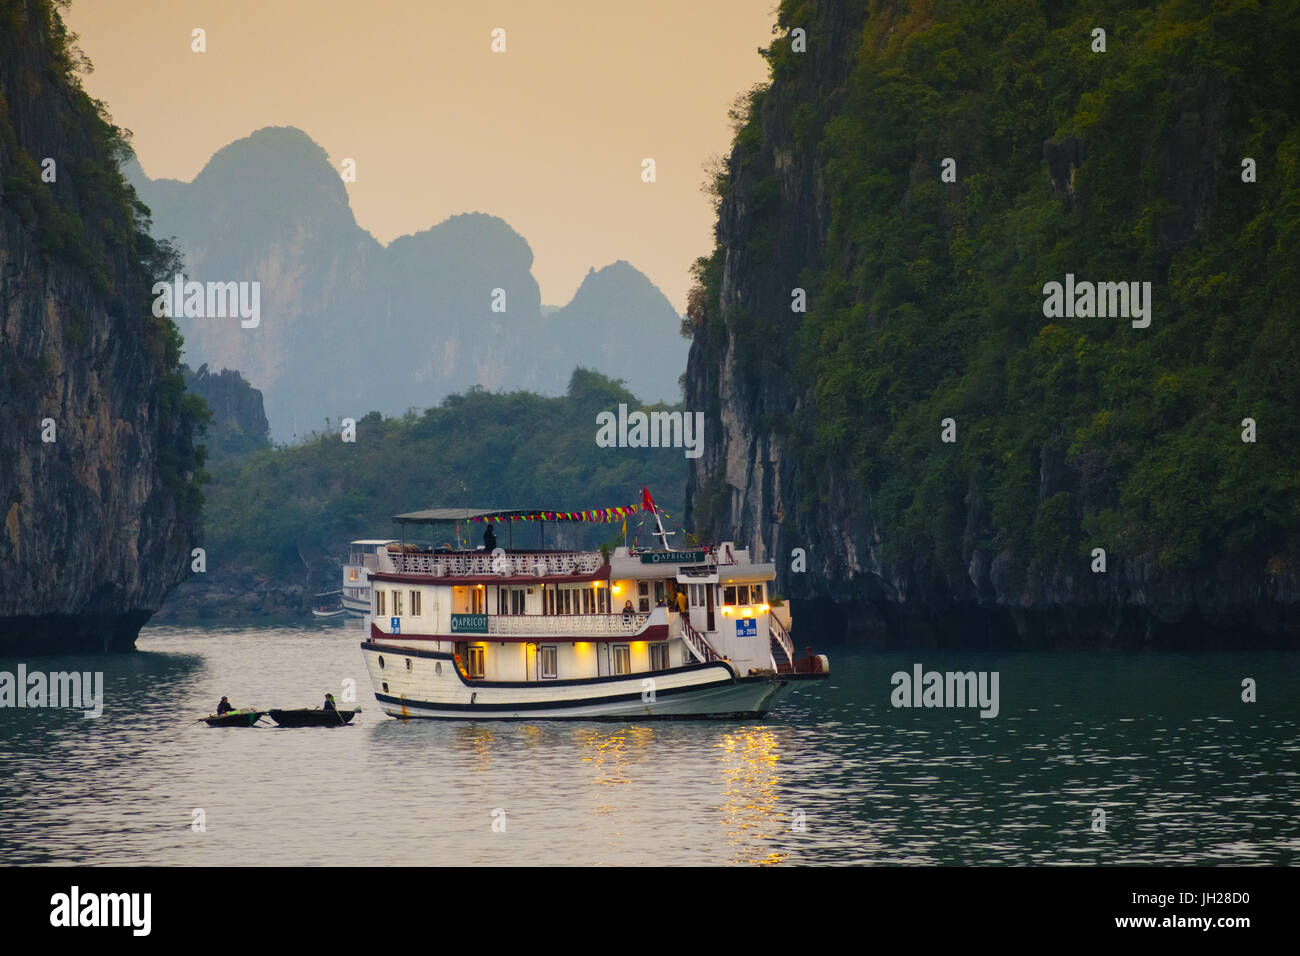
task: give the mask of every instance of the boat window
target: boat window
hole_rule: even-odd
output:
[[[485,598],[485,591],[480,587],[471,588],[471,613],[480,614],[484,614]]]
[[[412,668],[412,662],[410,658],[406,658],[405,661],[406,669],[411,672]]]
[[[568,588],[562,588],[561,592],[563,596],[563,614],[570,614],[574,613],[572,602],[572,589]]]
[[[650,609],[649,598],[649,587],[648,582],[641,581],[638,585],[638,592],[639,596],[638,605],[638,609],[640,613],[648,613]]]
[[[593,597],[590,590],[584,588],[581,593],[582,597],[581,601],[582,613],[587,614],[593,613]]]
[[[402,606],[403,608],[402,594],[400,590],[392,590],[393,608],[393,615],[401,617],[403,613]]]
[[[385,665],[384,657],[381,654],[378,658],[378,664],[380,669],[384,669]]]
[[[597,592],[598,613],[609,613],[609,593],[607,588],[600,588]]]
[[[737,588],[737,604],[746,605],[751,603],[750,596],[750,590],[748,585],[739,585]]]
[[[557,664],[558,650],[556,646],[543,646],[540,648],[541,656],[541,678],[557,678]]]
[[[615,645],[613,649],[614,655],[614,673],[617,675],[627,674],[631,672],[630,661],[630,649],[628,645]]]
[[[651,670],[665,670],[669,668],[668,657],[668,645],[665,641],[664,643],[655,643],[650,645],[650,652]]]
[[[382,617],[386,615],[385,604],[385,592],[380,589],[375,589],[375,616]]]
[[[481,646],[471,645],[468,649],[468,676],[472,678],[482,678],[484,675],[484,648]]]
[[[737,595],[735,586],[728,586],[723,589],[723,605],[734,605],[737,603],[736,599]]]
[[[410,590],[410,612],[412,616],[419,616],[422,614],[421,601],[421,592],[417,590]]]
[[[760,584],[750,585],[750,598],[752,603],[757,604],[763,603],[763,585]]]
[[[389,692],[389,687],[387,682],[383,682],[382,684],[382,688],[385,693]]]

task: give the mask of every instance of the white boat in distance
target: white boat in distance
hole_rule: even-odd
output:
[[[369,614],[372,602],[369,574],[377,568],[377,552],[396,542],[392,539],[361,539],[350,542],[349,559],[342,569],[341,603],[349,615],[363,617]]]
[[[607,557],[598,551],[487,549],[495,544],[491,532],[480,550],[424,549],[394,542],[376,550],[377,568],[370,572],[372,604],[368,639],[361,646],[378,703],[387,714],[400,718],[489,719],[620,719],[764,716],[795,683],[829,677],[828,658],[810,653],[797,659],[787,629],[770,603],[774,564],[752,562],[748,551],[725,542],[717,546],[633,551],[621,546]],[[487,523],[555,518],[556,513],[467,509],[436,509],[394,516],[402,525],[470,521]]]

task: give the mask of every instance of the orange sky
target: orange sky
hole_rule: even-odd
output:
[[[755,50],[770,43],[776,0],[580,0],[442,3],[416,0],[75,0],[66,17],[96,69],[85,81],[88,92],[108,103],[115,121],[133,132],[138,157],[149,176],[192,180],[215,150],[266,125],[298,126],[325,149],[338,169],[344,157],[356,158],[358,182],[348,185],[356,220],[382,242],[431,226],[457,212],[482,211],[505,218],[531,245],[543,303],[565,304],[590,268],[625,259],[647,274],[682,312],[691,261],[712,249],[712,207],[700,189],[706,160],[729,149],[728,108],[738,93],[766,78],[766,66]],[[191,53],[191,29],[206,29],[207,53]],[[507,53],[491,53],[491,30],[506,29]],[[657,183],[641,182],[641,160],[656,159]]]

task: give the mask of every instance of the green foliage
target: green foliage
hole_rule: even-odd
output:
[[[596,446],[596,414],[626,402],[631,410],[672,410],[681,406],[643,406],[618,383],[581,367],[574,372],[565,397],[548,398],[524,392],[494,394],[478,389],[447,397],[439,407],[397,420],[371,413],[357,422],[356,443],[343,443],[338,435],[318,435],[302,444],[214,460],[205,518],[205,545],[226,564],[281,573],[300,566],[301,557],[341,558],[350,539],[401,535],[390,519],[393,514],[429,507],[532,507],[570,510],[639,503],[640,488],[647,485],[674,523],[681,520],[686,464],[681,449],[611,449]],[[612,544],[620,526],[547,524],[546,547]],[[454,537],[454,530],[410,527],[407,538],[440,543]],[[533,523],[513,527],[516,546],[537,546],[540,528]],[[640,518],[629,520],[629,536],[635,535]]]
[[[819,267],[800,274],[812,305],[789,346],[793,376],[810,398],[788,428],[805,450],[799,473],[803,501],[825,500],[829,475],[849,477],[870,495],[885,538],[898,552],[959,573],[969,503],[982,502],[981,544],[1039,562],[1069,562],[1095,546],[1151,558],[1169,569],[1212,559],[1224,549],[1260,556],[1300,554],[1300,319],[1300,270],[1294,256],[1300,229],[1300,94],[1292,58],[1300,40],[1300,13],[1295,2],[1054,3],[1018,0],[971,4],[871,3],[847,85],[815,103],[784,31],[834,17],[807,0],[785,0],[777,17],[783,31],[767,53],[773,81],[766,95],[750,93],[732,155],[755,174],[728,182],[731,198],[754,218],[746,248],[761,266],[770,252],[769,223],[780,202],[763,142],[789,140],[819,164],[831,220]],[[1083,281],[1152,281],[1155,313],[1150,329],[1134,330],[1124,318],[1044,319],[1042,285],[1070,272]],[[720,273],[700,267],[701,299],[711,320],[696,341],[774,345],[759,315],[719,308]],[[1068,136],[1081,141],[1082,159],[1065,182],[1052,183],[1043,143]],[[1068,488],[1039,486],[1047,454],[1064,459]],[[1247,154],[1259,163],[1259,182],[1241,183],[1239,162]],[[940,444],[940,421],[958,420],[958,444]],[[1091,29],[1107,27],[1107,53],[1089,50]],[[1256,445],[1239,440],[1245,416],[1260,423]],[[940,162],[957,159],[957,183],[939,181]],[[759,108],[765,102],[791,104],[783,116]]]

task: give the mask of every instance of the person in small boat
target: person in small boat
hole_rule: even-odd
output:
[[[491,525],[487,526],[483,538],[485,549],[490,552],[496,548],[497,544],[496,537]]]
[[[333,696],[331,693],[327,693],[324,701],[323,709],[329,711],[336,711],[335,701]]]
[[[217,715],[223,715],[236,709],[230,703],[227,696],[223,696],[216,710]]]

